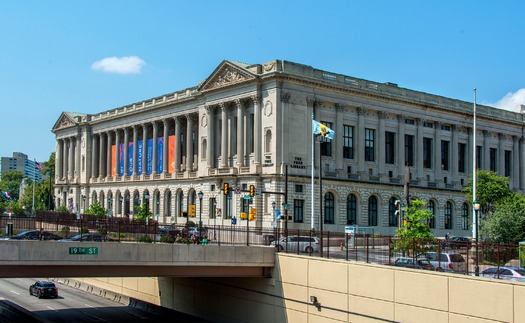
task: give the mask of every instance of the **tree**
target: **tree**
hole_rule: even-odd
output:
[[[483,218],[481,234],[486,240],[502,244],[517,244],[525,239],[525,197],[515,193],[512,198],[508,198],[498,202],[493,213]]]
[[[149,218],[153,215],[148,206],[144,203],[143,204],[139,206],[135,206],[136,214],[135,213],[135,218],[139,220],[144,220]]]
[[[426,202],[417,199],[415,200],[411,200],[410,205],[404,216],[405,223],[397,230],[396,237],[400,239],[394,243],[394,251],[412,251],[413,254],[417,254],[429,250],[427,243],[434,240],[434,238],[428,225],[428,220],[434,216],[431,211],[422,207],[426,206]]]
[[[482,213],[487,214],[494,210],[494,205],[499,201],[512,197],[515,193],[508,188],[511,180],[507,177],[503,177],[492,171],[489,171],[480,169],[476,171],[477,176],[476,191],[476,198],[480,203]],[[473,201],[472,192],[472,178],[468,178],[469,185],[463,189],[463,191],[468,201]]]
[[[100,205],[98,201],[96,201],[90,205],[89,208],[83,213],[90,215],[98,215],[102,216],[106,215],[108,211]]]

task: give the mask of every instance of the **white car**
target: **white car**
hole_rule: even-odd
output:
[[[281,240],[271,242],[271,245],[275,247],[278,252],[285,250],[287,252],[304,252],[309,253],[318,252],[320,247],[319,246],[319,242],[318,238],[314,237],[306,236],[290,236],[279,239]]]

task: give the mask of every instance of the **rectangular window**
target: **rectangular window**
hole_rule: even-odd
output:
[[[394,164],[395,160],[395,133],[386,131],[388,132],[385,132],[385,163],[390,164]]]
[[[321,143],[321,155],[324,156],[332,156],[332,144],[331,139],[325,138],[324,138]],[[328,128],[333,129],[332,124],[333,123],[327,122],[320,122],[323,124],[327,126]]]
[[[461,172],[465,172],[466,160],[466,144],[462,143],[459,143],[458,146],[458,171]]]
[[[300,199],[294,199],[294,213],[293,222],[296,223],[303,223],[304,221],[304,200]]]
[[[376,130],[372,129],[365,128],[365,161],[375,161],[374,146],[375,148],[375,131]]]
[[[512,155],[511,151],[505,150],[504,155],[505,160],[504,161],[504,176],[508,177],[511,176],[511,161]]]
[[[476,149],[476,168],[478,169],[483,168],[482,159],[482,148],[481,146],[477,146]]]
[[[423,164],[424,168],[431,168],[432,166],[432,139],[430,138],[425,138],[427,137],[423,138]]]
[[[441,143],[441,166],[442,170],[444,170],[448,171],[449,169],[449,158],[450,146],[450,142],[448,141],[442,140]]]
[[[344,125],[343,130],[344,131],[343,136],[343,158],[349,159],[353,159],[354,157],[353,140],[354,126]]]
[[[493,148],[490,148],[489,155],[490,167],[490,171],[494,171],[495,172],[497,168],[496,166],[497,160],[497,149]]]
[[[298,193],[303,193],[303,185],[297,184],[295,186],[295,192]]]
[[[405,135],[405,163],[408,163],[409,166],[414,166],[414,136],[412,135]]]
[[[415,125],[413,124],[415,124],[415,120],[411,119],[405,119],[405,124]]]

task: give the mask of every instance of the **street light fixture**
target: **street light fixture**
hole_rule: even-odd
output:
[[[475,233],[475,240],[476,246],[475,250],[476,254],[475,261],[475,276],[479,276],[479,255],[478,250],[479,243],[478,239],[479,233],[478,234],[479,228],[479,215],[480,205],[479,201],[475,200],[474,199],[473,204],[473,205],[475,212],[476,221],[475,226],[476,224]]]
[[[198,193],[199,203],[200,201],[199,219],[199,239],[201,242],[202,236],[202,205],[203,193],[204,192],[200,191]]]
[[[86,205],[86,196],[84,195],[82,195],[83,207],[83,213],[85,213]]]

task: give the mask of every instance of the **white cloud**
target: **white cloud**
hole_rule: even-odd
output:
[[[145,61],[140,58],[136,56],[119,57],[108,57],[94,63],[90,66],[94,70],[99,70],[104,72],[124,74],[140,74],[142,68],[145,64]]]
[[[521,105],[524,105],[525,109],[525,87],[513,93],[509,91],[505,96],[495,103],[491,104],[490,105],[500,109],[503,109],[516,112],[521,112]]]

